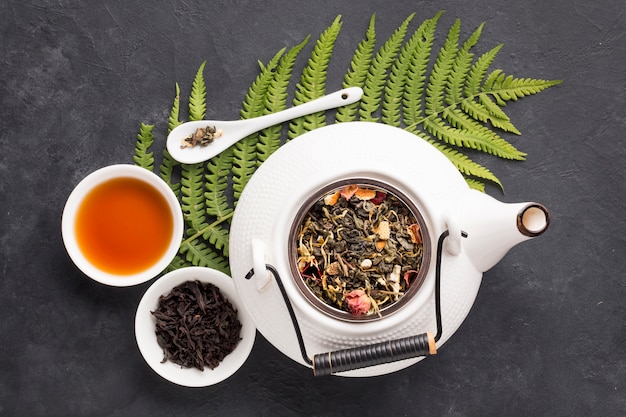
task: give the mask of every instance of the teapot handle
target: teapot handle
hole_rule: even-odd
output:
[[[437,350],[435,340],[433,334],[429,332],[413,336],[362,346],[313,355],[312,365],[314,376],[319,376],[328,375],[337,372],[347,371],[377,365],[383,364],[416,357],[436,354]]]
[[[441,262],[444,241],[449,237],[451,232],[447,230],[440,237],[438,241],[436,271],[435,311],[437,323],[437,333],[434,337],[430,332],[393,340],[351,348],[317,354],[311,359],[307,353],[301,331],[294,311],[278,272],[271,264],[264,265],[269,274],[263,274],[261,265],[257,264],[246,274],[245,279],[249,279],[258,274],[262,283],[257,283],[257,288],[268,286],[267,276],[274,277],[280,290],[295,330],[303,360],[312,367],[315,376],[329,375],[333,373],[347,371],[423,356],[437,354],[436,342],[442,337],[442,327],[440,298]],[[460,231],[459,236],[464,238],[468,237],[465,232]],[[257,246],[258,250],[263,249]],[[259,263],[262,258],[258,258]]]
[[[266,263],[265,259],[266,247],[264,242],[259,239],[252,239],[251,245],[253,264],[253,270],[256,277],[256,285],[257,291],[261,291],[265,289],[271,281],[271,273],[266,270]]]
[[[274,277],[283,297],[296,333],[303,360],[313,368],[314,376],[323,376],[338,372],[354,370],[366,367],[388,363],[406,359],[435,354],[437,350],[436,342],[440,336],[438,331],[437,336],[433,336],[430,332],[368,345],[317,354],[311,359],[308,355],[295,313],[286,293],[284,286],[277,270],[271,264],[266,264],[266,270]],[[265,274],[259,274],[254,266],[244,277],[248,280],[257,275],[261,277],[261,281],[265,281]],[[259,286],[266,287],[267,283],[261,284],[257,283],[257,289]]]
[[[462,249],[461,238],[463,234],[460,227],[458,223],[453,216],[447,216],[446,220],[446,224],[449,235],[447,236],[446,249],[448,253],[455,256],[460,254]]]

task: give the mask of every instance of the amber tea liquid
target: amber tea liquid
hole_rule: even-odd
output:
[[[75,226],[78,246],[88,261],[101,270],[116,275],[129,275],[145,270],[157,262],[166,252],[173,232],[174,222],[168,202],[154,187],[143,181],[131,177],[113,179],[99,185],[87,194],[78,209]]]

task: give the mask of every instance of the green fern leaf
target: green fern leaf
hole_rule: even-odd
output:
[[[147,125],[141,122],[140,131],[137,137],[133,159],[135,164],[152,172],[154,168],[154,153],[149,150],[154,141],[154,136],[152,132],[155,125]]]
[[[469,187],[476,190],[480,191],[484,193],[485,191],[485,183],[472,178],[465,178],[465,180]]]
[[[185,256],[186,261],[195,266],[200,266],[215,269],[226,274],[230,274],[228,262],[225,258],[214,252],[203,242],[196,240],[192,240],[194,241],[182,243],[179,252]]]
[[[174,182],[173,177],[174,169],[180,164],[172,158],[167,148],[164,148],[163,153],[163,157],[159,169],[161,178],[166,182],[175,194],[179,197],[180,195],[180,183]],[[178,82],[175,85],[175,95],[168,119],[168,134],[176,127],[182,123],[179,119],[180,99],[180,88]]]
[[[204,68],[207,61],[203,61],[196,73],[192,84],[192,88],[189,99],[189,121],[203,120],[206,112],[206,86],[203,74]]]
[[[379,50],[373,60],[366,78],[363,90],[363,95],[360,101],[359,115],[361,121],[367,121],[374,122],[379,120],[374,115],[379,109],[381,105],[383,91],[387,78],[387,73],[392,66],[396,57],[399,52],[407,32],[409,25],[415,14],[413,13],[406,18],[402,23],[387,40]]]
[[[493,126],[509,132],[521,135],[521,133],[512,123],[509,118],[499,106],[485,93],[479,93],[478,96],[478,101],[489,114],[488,119]]]
[[[425,119],[423,124],[425,129],[432,135],[448,144],[482,151],[506,159],[523,159],[524,154],[517,150],[509,143],[486,130],[474,131],[457,129],[446,124],[443,119],[438,117],[433,119],[429,118]]]
[[[234,202],[237,202],[245,186],[257,167],[256,158],[256,142],[258,139],[258,134],[253,134],[236,143],[233,149],[233,162],[232,174]],[[268,89],[274,74],[274,70],[286,48],[282,48],[265,66],[259,61],[261,71],[249,89],[242,105],[241,116],[242,119],[252,118],[263,115],[265,110],[265,100]]]
[[[180,99],[180,88],[178,82],[175,85],[175,96],[171,110],[168,119],[168,134],[176,127],[182,123],[179,119]]]
[[[178,197],[180,197],[180,183],[174,181],[173,177],[175,168],[180,165],[177,161],[173,159],[168,150],[164,147],[163,153],[163,157],[159,169],[161,178],[165,181],[175,194]]]
[[[473,54],[469,52],[472,47],[476,45],[480,37],[484,24],[483,22],[462,46],[456,55],[456,59],[452,67],[446,86],[446,104],[455,104],[460,102],[463,98],[465,82],[472,64],[474,56]]]
[[[487,168],[473,161],[468,157],[460,152],[444,145],[440,142],[434,140],[426,135],[422,135],[425,140],[442,152],[463,175],[480,178],[493,182],[502,188],[502,185],[499,179]]]
[[[204,194],[205,200],[206,213],[210,216],[220,219],[229,215],[233,210],[230,206],[227,199],[226,192],[228,188],[228,182],[229,174],[232,168],[232,148],[223,152],[218,156],[213,158],[207,162],[207,173],[205,176],[205,182],[207,190]]]
[[[229,253],[229,231],[223,227],[222,223],[230,220],[234,212],[231,213],[221,218],[210,224],[205,224],[203,228],[192,234],[191,235],[192,229],[188,229],[189,236],[181,243],[181,247],[185,246],[201,238],[203,239],[205,243],[210,243],[212,247],[207,246],[207,250],[212,251],[214,248],[221,251],[224,257],[228,257]]]
[[[483,93],[486,89],[491,89],[499,76],[503,75],[503,71],[500,69],[496,69],[489,74],[486,78],[483,85],[482,89]],[[503,107],[507,105],[506,100],[504,100],[498,95],[493,95],[497,105]]]
[[[425,114],[429,116],[443,111],[443,99],[444,91],[448,77],[452,69],[456,54],[460,30],[460,20],[457,19],[449,31],[448,35],[443,46],[440,50],[430,76],[425,96]]]
[[[188,266],[185,260],[178,255],[177,254],[174,258],[166,268],[163,272],[166,273],[170,272],[174,270],[182,268]]]
[[[425,21],[413,34],[408,41],[402,48],[398,56],[393,65],[386,85],[382,107],[382,122],[397,127],[401,126],[401,118],[403,99],[406,88],[407,81],[409,80],[409,70],[415,52],[421,42],[423,42],[424,34],[424,30],[430,21]]]
[[[500,44],[490,50],[478,58],[471,68],[468,75],[464,92],[466,97],[472,97],[476,95],[480,92],[480,88],[488,69],[504,45]]]
[[[437,24],[443,12],[439,12],[434,17],[423,22],[418,29],[419,41],[411,58],[411,62],[407,70],[407,79],[403,96],[403,115],[405,124],[410,125],[415,124],[423,115],[423,107],[422,103],[428,65],[432,50]]]
[[[443,113],[443,118],[454,127],[464,132],[473,132],[484,142],[476,143],[473,146],[461,145],[475,149],[479,149],[483,151],[505,159],[520,160],[525,160],[526,153],[520,151],[494,131],[480,124],[480,123],[469,117],[459,109],[445,109]],[[469,141],[476,140],[472,137],[468,137]]]
[[[200,238],[201,237],[207,242],[213,245],[217,249],[222,251],[223,255],[227,257],[229,252],[228,239],[228,231],[221,225],[225,222],[229,222],[235,212],[231,210],[230,212],[219,218],[212,223],[211,224],[203,223],[201,229],[187,229],[186,233],[186,237],[180,245],[183,246]]]
[[[488,77],[483,86],[482,92],[490,94],[497,100],[498,104],[511,100],[515,101],[523,97],[536,94],[548,88],[562,83],[562,80],[546,80],[526,78],[516,78],[511,75],[507,76],[500,70],[496,70]]]
[[[310,34],[299,44],[290,49],[286,54],[282,56],[277,66],[273,77],[268,87],[265,99],[265,114],[277,112],[285,109],[287,104],[288,89],[296,59],[310,39]],[[256,148],[257,152],[257,165],[261,165],[268,157],[280,147],[282,132],[282,125],[275,125],[259,132]]]
[[[241,140],[233,150],[233,166],[232,170],[233,176],[233,187],[235,203],[239,198],[245,186],[255,171],[257,166],[256,157],[256,144],[249,141]],[[255,134],[253,137],[257,139],[259,135]]]
[[[508,120],[498,117],[494,117],[494,112],[481,103],[474,101],[474,98],[465,98],[460,104],[460,108],[467,114],[473,118],[482,122],[490,122],[494,127],[502,129],[506,131],[519,134],[519,132],[515,126]]]
[[[203,238],[214,246],[219,250],[221,250],[224,256],[228,258],[229,252],[229,234],[228,230],[224,229],[220,224],[214,224],[209,227],[205,228],[204,232],[202,235]]]
[[[306,66],[303,71],[299,82],[296,87],[293,104],[298,105],[323,96],[326,92],[326,80],[328,64],[334,48],[335,42],[342,27],[341,16],[337,16],[331,25],[322,33],[317,41]],[[307,131],[326,125],[326,112],[318,112],[313,114],[297,118],[291,121],[289,125],[288,138],[292,139]]]
[[[460,108],[467,114],[473,118],[482,122],[487,122],[493,119],[499,120],[501,119],[493,118],[493,113],[488,109],[481,103],[476,102],[473,98],[465,98],[460,104]]]
[[[187,231],[188,234],[193,234],[207,226],[205,212],[205,203],[203,177],[204,173],[204,163],[197,163],[195,164],[182,164],[181,185],[181,206],[185,220],[189,228]]]
[[[365,35],[365,38],[361,40],[356,49],[350,64],[349,71],[345,74],[342,88],[355,87],[363,87],[366,79],[373,56],[373,52],[376,44],[375,23],[375,14],[372,14],[369,25]],[[336,113],[336,122],[346,122],[356,120],[359,106],[359,102],[339,107]]]
[[[263,114],[265,107],[265,95],[273,76],[273,72],[278,64],[286,49],[287,48],[281,48],[270,60],[267,65],[263,64],[261,61],[257,61],[261,72],[257,76],[248,90],[244,99],[240,113],[240,119],[246,119],[256,117]]]
[[[164,274],[170,272],[171,272],[177,269],[184,268],[188,266],[186,261],[178,255],[176,255],[165,269],[163,272]]]
[[[477,96],[478,102],[482,104],[489,114],[494,118],[504,121],[510,121],[510,119],[497,103],[494,103],[492,99],[485,93],[479,93]]]

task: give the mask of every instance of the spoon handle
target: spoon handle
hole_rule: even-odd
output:
[[[167,148],[171,156],[179,162],[189,164],[203,162],[222,152],[237,142],[253,133],[298,117],[354,103],[361,99],[364,91],[358,87],[349,87],[285,110],[249,119],[226,121],[212,121],[204,120],[182,123],[171,131],[167,139]],[[196,147],[181,148],[181,141],[199,128],[203,128],[208,125],[212,125],[224,133],[221,137],[206,147],[194,146]]]
[[[240,132],[246,136],[266,128],[303,116],[351,104],[360,100],[363,94],[363,90],[359,87],[349,87],[329,94],[314,100],[277,112],[245,120],[245,128]]]

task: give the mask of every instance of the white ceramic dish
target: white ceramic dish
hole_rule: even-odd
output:
[[[226,379],[232,375],[244,364],[252,349],[256,334],[256,329],[246,309],[242,307],[231,278],[220,272],[212,269],[199,267],[189,267],[173,271],[156,280],[148,289],[142,298],[138,306],[135,321],[135,331],[138,347],[142,355],[150,367],[158,374],[169,381],[182,386],[193,387],[201,387],[213,385]],[[235,350],[225,357],[223,361],[214,369],[207,368],[203,371],[193,368],[185,368],[168,361],[162,364],[163,352],[157,341],[155,331],[156,321],[150,312],[157,308],[159,297],[168,293],[179,284],[193,280],[198,280],[204,283],[211,283],[218,287],[223,294],[237,310],[239,319],[242,325],[241,332],[241,339]]]
[[[153,278],[166,268],[178,251],[184,228],[184,222],[178,199],[168,185],[157,175],[143,168],[127,164],[119,164],[103,167],[93,172],[80,181],[68,197],[62,216],[62,235],[65,247],[71,259],[82,272],[94,280],[107,285],[121,287],[136,285],[147,281]],[[103,183],[117,178],[134,178],[149,184],[165,198],[168,204],[173,221],[173,231],[166,251],[156,262],[146,269],[136,273],[125,275],[119,275],[105,271],[92,264],[82,252],[77,242],[75,225],[77,213],[84,199],[93,188]]]

